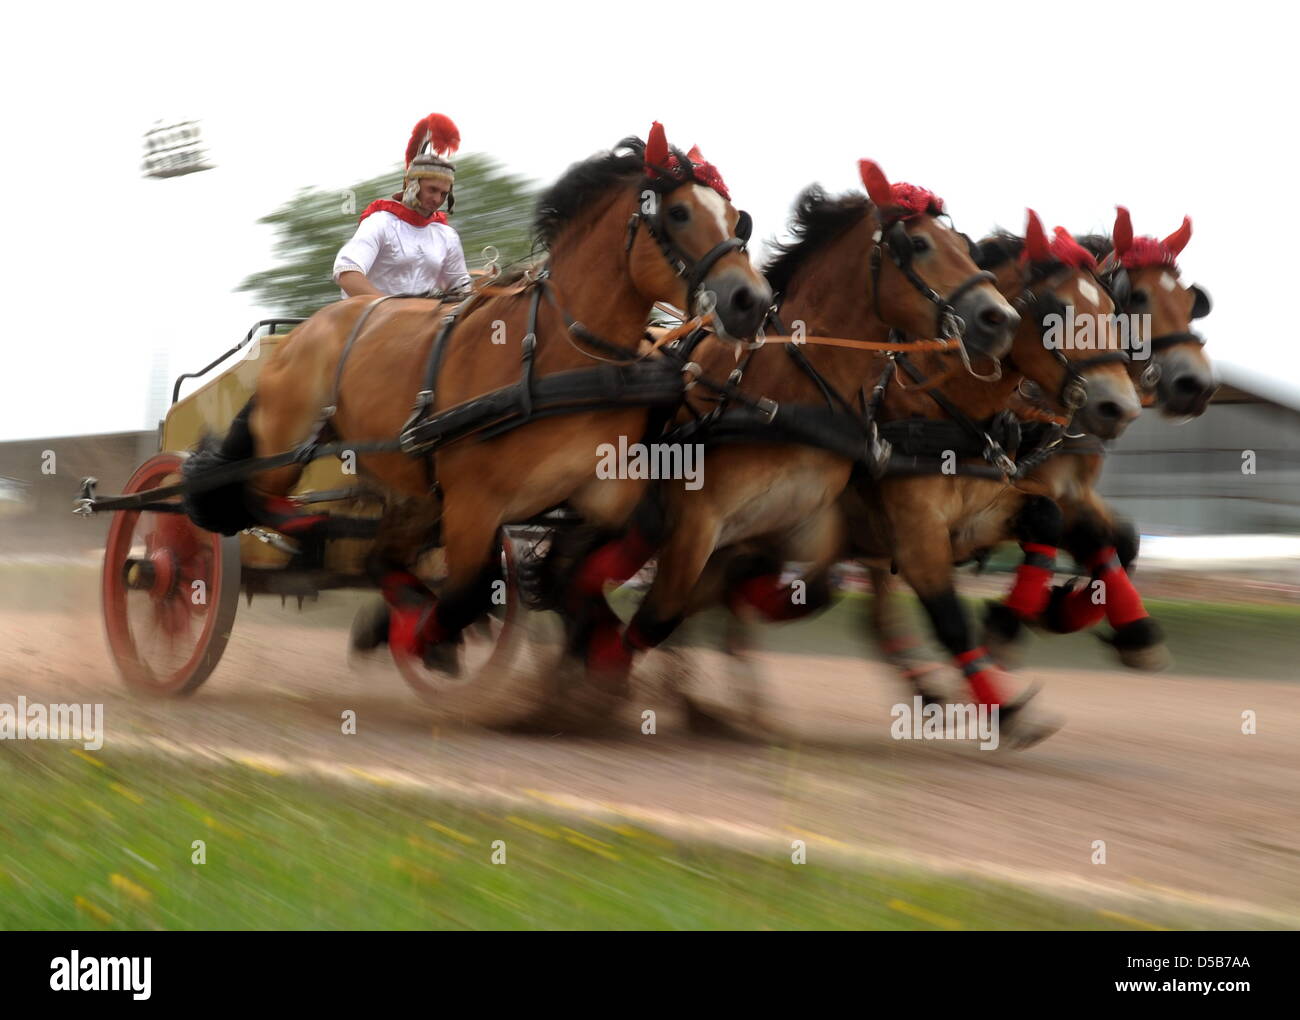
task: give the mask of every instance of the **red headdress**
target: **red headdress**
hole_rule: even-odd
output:
[[[944,201],[933,193],[921,187],[906,183],[891,184],[877,163],[864,159],[859,161],[860,175],[869,197],[881,211],[882,217],[891,222],[899,220],[912,220],[924,214],[938,215],[944,211]]]
[[[1185,216],[1179,229],[1162,240],[1147,236],[1134,238],[1130,215],[1125,207],[1117,205],[1117,215],[1112,235],[1113,251],[1110,257],[1125,268],[1131,269],[1162,265],[1177,269],[1177,258],[1190,239],[1192,228],[1191,219]]]
[[[1021,261],[1027,263],[1055,261],[1077,269],[1096,269],[1096,259],[1088,250],[1078,243],[1064,227],[1056,226],[1053,238],[1049,241],[1040,219],[1034,210],[1028,209],[1025,246],[1021,254]]]
[[[692,180],[710,187],[725,199],[730,200],[729,192],[717,168],[712,164],[704,160],[698,146],[693,146],[686,157],[689,165],[685,166],[668,145],[664,128],[657,120],[652,126],[645,148],[644,160],[647,174],[653,176],[668,177],[683,181]]]
[[[455,167],[447,158],[459,148],[460,134],[454,122],[445,115],[433,113],[415,123],[405,151],[404,191],[388,199],[381,199],[371,203],[361,214],[361,221],[376,212],[389,212],[413,226],[422,227],[432,223],[447,224],[447,213],[442,210],[427,214],[417,207],[421,180],[432,179],[444,183],[448,190],[446,202],[448,212],[454,207],[453,188]]]

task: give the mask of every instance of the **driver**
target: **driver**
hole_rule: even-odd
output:
[[[404,190],[388,199],[375,200],[363,212],[355,235],[340,249],[331,273],[346,297],[361,295],[425,295],[434,291],[451,292],[469,288],[470,279],[462,246],[456,231],[448,224],[448,215],[454,208],[454,165],[446,158],[459,148],[460,136],[455,124],[445,115],[434,113],[418,122],[412,131],[405,155]],[[446,201],[447,212],[438,211]]]

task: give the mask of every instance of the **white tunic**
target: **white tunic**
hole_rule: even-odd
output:
[[[333,278],[337,283],[342,273],[350,271],[362,272],[377,290],[385,294],[421,294],[434,289],[451,290],[469,286],[470,280],[461,243],[455,230],[446,224],[431,223],[423,227],[412,226],[388,211],[376,211],[362,220],[353,238],[340,250],[333,267]]]

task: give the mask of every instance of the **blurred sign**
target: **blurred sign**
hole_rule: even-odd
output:
[[[144,135],[145,158],[141,168],[145,176],[157,178],[169,178],[212,169],[213,165],[206,160],[206,151],[203,147],[199,125],[196,120],[163,125],[160,121]]]

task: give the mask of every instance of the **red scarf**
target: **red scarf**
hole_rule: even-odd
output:
[[[359,218],[359,222],[376,212],[383,211],[391,213],[410,225],[417,227],[423,227],[433,223],[445,224],[448,222],[446,212],[438,211],[428,216],[424,216],[399,201],[388,199],[381,199],[373,202],[367,207]]]

